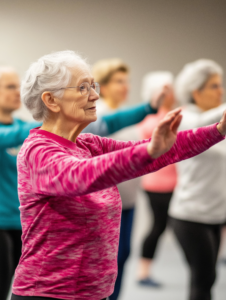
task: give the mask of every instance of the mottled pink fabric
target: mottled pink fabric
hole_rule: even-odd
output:
[[[120,197],[116,185],[121,182],[159,169],[169,164],[197,155],[223,139],[216,129],[216,124],[202,129],[185,131],[179,133],[175,144],[170,151],[154,161],[147,153],[147,140],[138,142],[122,142],[87,134],[81,134],[74,143],[51,133],[38,129],[31,130],[30,135],[24,143],[18,156],[18,183],[21,217],[23,233],[22,238],[23,244],[22,255],[16,271],[13,287],[13,294],[24,296],[38,296],[72,300],[80,299],[99,300],[112,294],[117,273],[117,255],[120,223],[121,207]]]

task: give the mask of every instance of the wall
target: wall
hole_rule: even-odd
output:
[[[68,49],[76,50],[89,59],[90,63],[94,63],[97,59],[112,57],[122,57],[131,67],[131,82],[132,88],[130,98],[131,103],[140,101],[140,86],[142,77],[146,72],[156,70],[171,70],[175,75],[185,63],[202,57],[217,60],[226,70],[226,61],[225,57],[226,41],[225,35],[226,25],[226,0],[191,0],[187,1],[181,0],[113,0],[85,0],[81,1],[65,0],[14,0],[6,1],[0,0],[0,64],[9,64],[15,66],[22,76],[30,63],[44,54],[54,51]]]

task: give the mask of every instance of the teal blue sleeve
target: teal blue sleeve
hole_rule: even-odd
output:
[[[125,127],[130,126],[136,124],[140,122],[149,114],[153,114],[157,113],[157,110],[151,107],[150,104],[143,104],[135,106],[134,107],[121,110],[120,110],[115,113],[108,115],[102,117],[102,120],[106,123],[109,135],[114,133],[115,132],[124,128]]]
[[[2,126],[0,128],[0,149],[14,147],[21,145],[28,136],[30,130],[36,127],[41,126],[42,123],[34,122],[29,122],[25,123],[17,123],[12,125]]]
[[[106,137],[108,134],[108,130],[107,125],[105,121],[103,121],[102,117],[99,117],[97,121],[89,124],[82,132],[83,133],[91,133],[95,135],[98,135],[102,137]]]

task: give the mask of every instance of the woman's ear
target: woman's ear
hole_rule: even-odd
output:
[[[51,110],[51,111],[56,113],[60,111],[60,107],[57,102],[57,98],[53,97],[52,93],[47,91],[48,92],[43,92],[42,96],[42,100],[48,109]]]

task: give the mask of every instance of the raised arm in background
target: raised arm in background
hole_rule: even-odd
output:
[[[21,145],[28,136],[30,130],[36,127],[41,126],[42,123],[34,122],[22,122],[18,123],[1,127],[0,128],[0,149],[15,147]]]
[[[117,112],[100,117],[96,122],[90,124],[84,129],[82,133],[92,133],[96,135],[102,136],[106,136],[114,133],[126,127],[136,124],[140,122],[149,114],[153,114],[157,113],[157,109],[152,108],[150,104],[146,103],[147,104],[142,104],[134,106],[133,107],[119,110]]]

